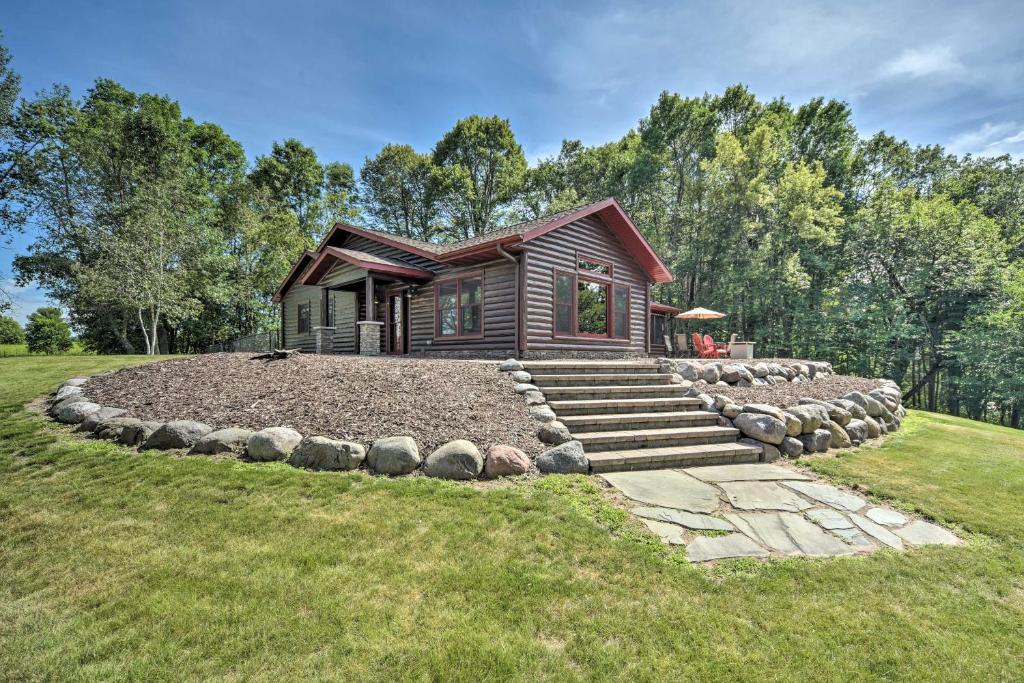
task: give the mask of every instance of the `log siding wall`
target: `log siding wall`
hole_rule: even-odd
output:
[[[629,355],[642,355],[646,353],[648,277],[609,228],[598,218],[588,217],[559,228],[526,243],[526,320],[525,331],[527,352],[596,352]],[[554,331],[554,270],[576,271],[577,255],[611,264],[613,272],[611,282],[630,285],[629,339],[555,336]]]

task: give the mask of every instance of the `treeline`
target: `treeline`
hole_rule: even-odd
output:
[[[742,86],[692,99],[664,92],[643,120],[620,140],[593,147],[568,139],[557,156],[529,166],[506,119],[472,116],[460,121],[426,154],[406,145],[386,145],[356,173],[348,164],[320,162],[314,151],[294,139],[274,144],[271,154],[248,161],[241,147],[214,124],[193,122],[168,97],[133,93],[110,81],[100,80],[79,101],[63,86],[19,101],[17,79],[4,52],[0,80],[0,205],[5,231],[34,225],[40,238],[15,264],[20,282],[36,281],[68,311],[83,343],[99,352],[190,352],[276,324],[269,298],[293,260],[336,220],[347,220],[425,240],[451,241],[611,195],[619,200],[677,275],[655,293],[659,300],[685,308],[700,305],[729,312],[728,319],[704,327],[717,334],[736,332],[757,343],[760,354],[805,356],[832,361],[841,372],[892,377],[902,383],[914,405],[1020,426],[1024,391],[1024,165],[1009,158],[956,157],[939,146],[915,147],[884,134],[859,137],[846,103],[817,99],[796,107],[781,99],[762,102]]]

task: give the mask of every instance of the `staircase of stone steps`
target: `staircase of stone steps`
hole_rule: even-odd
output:
[[[684,388],[671,382],[671,375],[660,373],[654,361],[605,361],[561,360],[557,361],[522,361],[557,417],[583,445],[593,472],[604,472],[686,466],[758,462],[759,449],[737,443],[738,430],[717,425],[718,414],[700,410],[700,400],[686,396]]]

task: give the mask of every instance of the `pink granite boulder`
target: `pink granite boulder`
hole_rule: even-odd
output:
[[[526,473],[530,466],[530,459],[524,452],[511,446],[503,445],[494,445],[489,448],[486,454],[484,472],[485,477],[491,479],[503,476],[518,475]]]

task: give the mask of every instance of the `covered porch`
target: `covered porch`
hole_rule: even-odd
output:
[[[327,246],[323,252],[303,273],[300,283],[320,290],[318,324],[306,324],[314,338],[316,354],[357,354],[374,356],[384,354],[403,355],[410,351],[410,297],[433,278],[433,273],[369,253]],[[299,330],[301,334],[304,327],[300,319]]]

